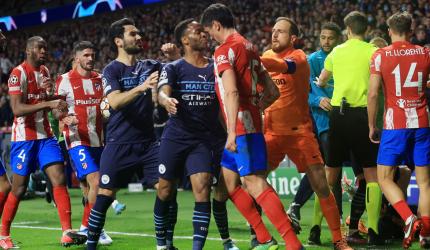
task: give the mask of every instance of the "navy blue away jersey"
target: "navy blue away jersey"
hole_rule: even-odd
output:
[[[175,139],[192,138],[207,138],[224,129],[220,126],[219,117],[219,105],[215,90],[215,79],[213,71],[214,67],[211,59],[207,66],[202,68],[196,67],[190,64],[184,59],[180,59],[164,66],[161,73],[158,86],[159,90],[163,85],[169,85],[172,89],[172,97],[176,99],[179,103],[177,109],[177,114],[170,117],[163,134],[163,138]]]
[[[108,121],[106,131],[106,143],[126,144],[146,141],[154,139],[153,116],[153,111],[154,107],[152,102],[151,89],[149,89],[139,96],[126,106],[118,110],[110,109],[111,114]],[[161,67],[160,63],[154,60],[141,60],[132,66],[128,66],[118,61],[114,60],[105,67],[103,71],[103,76],[102,80],[104,89],[104,93],[106,96],[110,93],[117,90],[122,91],[128,91],[141,84],[155,71],[159,71]]]

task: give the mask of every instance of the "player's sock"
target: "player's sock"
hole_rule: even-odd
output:
[[[72,228],[71,223],[71,206],[70,199],[67,188],[66,186],[54,186],[53,189],[53,193],[54,199],[56,203],[62,229],[64,231]]]
[[[166,234],[166,243],[168,247],[171,246],[173,246],[173,241],[174,231],[177,220],[178,209],[178,205],[176,197],[176,194],[175,196],[170,202],[168,214],[168,220]]]
[[[360,180],[358,188],[354,195],[351,203],[350,222],[349,229],[352,230],[358,230],[358,227],[360,219],[366,208],[365,196],[366,194],[366,182],[363,178],[362,180]]]
[[[270,234],[264,224],[261,217],[256,208],[253,200],[251,196],[239,186],[233,191],[233,192],[229,194],[231,200],[238,210],[250,224],[256,233],[256,235],[258,242],[262,243],[270,241],[272,238]]]
[[[256,233],[252,226],[250,225],[252,224],[249,224],[250,232],[251,240],[256,238]],[[257,210],[260,216],[262,215],[262,209],[260,205],[259,206],[255,200],[254,198],[253,200],[255,207]]]
[[[8,195],[6,193],[2,192],[0,192],[0,218],[2,215],[5,203],[7,199],[7,197]]]
[[[104,226],[105,222],[106,213],[109,207],[114,199],[109,196],[99,194],[97,197],[96,202],[91,210],[89,218],[88,236],[87,245],[87,250],[96,250],[98,241],[102,230]]]
[[[112,203],[111,206],[114,210],[116,206],[119,202],[118,201],[118,200],[115,199]]]
[[[82,226],[86,227],[87,229],[88,227],[88,221],[92,207],[93,207],[93,204],[91,204],[88,202],[86,202],[84,208],[82,219]]]
[[[193,239],[193,250],[202,250],[203,248],[208,234],[208,230],[211,216],[211,204],[208,200],[208,202],[195,202],[195,204],[193,216],[193,226],[194,230]]]
[[[323,220],[323,214],[321,210],[320,200],[319,199],[317,195],[315,194],[314,204],[313,215],[313,226],[317,225],[318,226],[321,228],[322,218]]]
[[[307,202],[312,195],[313,193],[313,191],[308,178],[307,175],[304,175],[300,182],[300,184],[296,194],[293,202],[301,207]]]
[[[228,218],[226,206],[226,201],[222,202],[215,199],[212,200],[213,208],[213,213],[214,217],[220,236],[222,240],[225,240],[230,238],[228,224]]]
[[[166,246],[166,234],[167,226],[169,218],[169,211],[170,201],[162,201],[157,195],[156,200],[154,206],[154,217],[155,233],[157,242],[157,246]]]
[[[372,183],[367,183],[366,188],[366,209],[368,217],[368,228],[372,228],[374,232],[378,233],[378,224],[380,213],[382,202],[382,193],[378,183],[374,182],[370,182]]]
[[[4,208],[4,213],[2,217],[2,226],[1,235],[4,236],[9,236],[10,234],[10,227],[18,209],[19,204],[20,200],[11,192],[10,192],[7,198]]]
[[[428,216],[422,216],[421,219],[423,226],[420,232],[420,236],[425,237],[430,237],[430,217]]]
[[[342,239],[342,235],[340,225],[340,217],[336,202],[334,195],[330,192],[329,196],[325,198],[319,198],[321,209],[327,222],[329,228],[330,228],[332,235],[332,242],[336,242]]]
[[[262,208],[264,212],[284,240],[288,249],[300,249],[302,245],[298,239],[290,223],[289,219],[281,202],[279,197],[271,187],[270,187],[265,190],[257,197],[256,201]]]
[[[412,211],[411,210],[405,200],[401,200],[399,201],[393,205],[393,206],[396,211],[401,217],[404,220],[402,221],[406,221],[409,217],[413,215]]]

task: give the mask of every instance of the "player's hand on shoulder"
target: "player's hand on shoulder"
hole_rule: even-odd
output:
[[[145,92],[148,89],[152,89],[157,86],[158,82],[159,75],[158,71],[156,71],[151,74],[150,75],[145,81],[145,82],[137,87],[141,92]]]
[[[163,54],[169,61],[173,61],[178,59],[181,57],[180,50],[174,43],[166,43],[161,46],[161,50]]]
[[[319,106],[320,108],[326,111],[331,111],[332,109],[331,102],[330,104],[331,100],[331,99],[326,97],[322,97],[320,101]]]
[[[174,115],[177,113],[177,107],[178,102],[175,98],[169,97],[170,98],[166,98],[164,105],[165,108],[169,114]]]

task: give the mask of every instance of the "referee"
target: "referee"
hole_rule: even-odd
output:
[[[327,170],[327,178],[330,185],[334,185],[342,169],[342,163],[349,158],[350,150],[358,165],[362,167],[366,181],[366,208],[368,216],[368,246],[377,245],[381,243],[378,236],[378,223],[381,206],[381,190],[377,182],[376,161],[378,150],[378,146],[370,141],[368,137],[367,96],[370,72],[370,59],[377,48],[363,40],[367,27],[367,18],[362,12],[352,11],[343,19],[347,32],[348,40],[335,48],[327,57],[324,63],[324,69],[316,82],[320,87],[324,87],[332,76],[335,83],[331,104],[333,108],[329,115],[328,149]]]

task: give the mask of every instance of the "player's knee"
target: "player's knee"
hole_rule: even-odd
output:
[[[102,195],[110,197],[114,197],[117,191],[117,189],[111,189],[99,188],[98,191],[98,195]]]
[[[24,196],[27,189],[27,186],[23,185],[25,186],[20,186],[14,187],[12,188],[12,192],[16,198],[17,197],[18,199],[22,199]]]
[[[97,171],[96,173],[92,173],[88,175],[87,176],[86,181],[87,179],[87,182],[90,187],[90,188],[95,189],[93,188],[98,188],[99,184],[99,175]]]
[[[158,198],[164,201],[170,200],[172,199],[174,195],[176,190],[173,190],[173,185],[167,181],[160,181],[158,185],[157,194]]]
[[[11,188],[11,185],[7,178],[4,180],[0,180],[0,192],[5,193],[6,193],[10,192]]]

